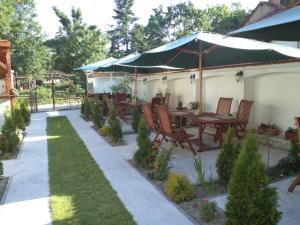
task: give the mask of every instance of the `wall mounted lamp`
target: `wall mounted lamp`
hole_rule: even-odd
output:
[[[146,84],[147,82],[147,78],[144,78],[143,80],[143,84]]]
[[[235,74],[235,78],[237,83],[241,80],[244,74],[242,70],[240,71],[239,71]]]
[[[189,77],[192,84],[195,79],[195,74],[191,74],[193,75],[189,75],[191,76]]]
[[[164,84],[167,80],[167,76],[164,76],[162,79],[162,80]]]

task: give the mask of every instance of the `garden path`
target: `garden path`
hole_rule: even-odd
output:
[[[16,225],[20,224],[25,225],[51,225],[51,217],[49,207],[48,167],[47,141],[46,126],[46,113],[39,113],[34,115],[33,113],[31,123],[27,129],[28,132],[24,139],[20,154],[17,159],[3,161],[4,165],[4,176],[9,176],[11,179],[6,197],[3,205],[0,205],[0,211],[1,225]]]
[[[164,196],[144,177],[135,169],[131,166],[124,156],[126,151],[131,151],[136,149],[135,143],[124,146],[116,147],[112,147],[91,128],[91,123],[88,123],[79,117],[79,110],[74,110],[70,111],[64,111],[49,113],[51,115],[66,115],[70,121],[72,125],[86,145],[92,156],[107,178],[120,199],[128,210],[133,216],[135,221],[140,225],[151,225],[155,224],[166,225],[190,225],[195,224],[172,203],[166,200]]]

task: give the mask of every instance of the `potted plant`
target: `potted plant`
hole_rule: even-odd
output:
[[[176,109],[179,110],[183,110],[183,105],[182,101],[179,101],[177,106]]]
[[[273,136],[271,137],[278,136],[280,133],[280,129],[275,125],[277,124],[269,124],[261,123],[258,127],[258,132],[259,134],[268,135]]]
[[[195,111],[198,110],[199,106],[199,102],[195,101],[189,103],[190,109],[191,110]]]
[[[297,136],[297,130],[296,128],[288,127],[288,128],[285,132],[285,139],[287,140],[291,140],[296,138]]]

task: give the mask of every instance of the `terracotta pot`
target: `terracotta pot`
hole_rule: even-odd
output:
[[[287,140],[291,140],[296,138],[297,136],[297,134],[293,132],[287,130],[286,132],[285,130],[285,139]]]
[[[277,128],[273,128],[273,129],[262,127],[258,127],[258,132],[259,134],[268,135],[273,136],[271,137],[278,136],[280,134],[280,130]]]

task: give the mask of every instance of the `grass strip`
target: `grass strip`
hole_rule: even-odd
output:
[[[52,117],[47,119],[48,148],[49,166],[50,192],[51,192],[50,201],[50,206],[53,225],[64,225],[68,224],[77,225],[131,225],[136,224],[131,215],[126,209],[105,177],[103,173],[99,168],[89,153],[85,145],[71,125],[66,117]]]

